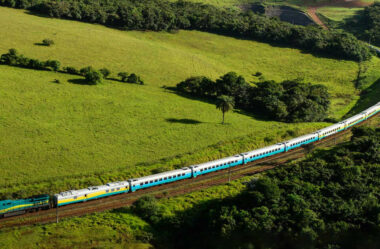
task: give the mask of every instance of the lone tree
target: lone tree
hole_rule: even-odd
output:
[[[54,41],[50,39],[44,39],[42,42],[43,45],[45,46],[49,46],[54,45]]]
[[[216,108],[222,111],[223,117],[222,124],[224,124],[225,114],[227,112],[234,108],[234,98],[230,96],[222,95],[217,98]]]

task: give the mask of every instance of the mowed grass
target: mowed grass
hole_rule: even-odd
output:
[[[153,162],[159,159],[197,150],[219,142],[250,134],[254,136],[245,146],[249,147],[256,143],[262,144],[265,137],[273,137],[274,133],[283,134],[289,129],[304,132],[323,126],[323,124],[289,124],[256,120],[250,116],[230,112],[226,116],[227,125],[221,125],[221,114],[214,105],[199,101],[188,99],[154,86],[144,86],[106,81],[101,85],[93,86],[72,84],[68,81],[79,77],[63,74],[0,66],[0,165],[1,171],[0,186],[11,186],[17,183],[29,183],[53,179],[57,177],[68,177],[129,168],[135,170],[135,164]],[[219,156],[215,151],[209,153],[210,158]],[[60,79],[60,84],[52,83],[53,79]]]

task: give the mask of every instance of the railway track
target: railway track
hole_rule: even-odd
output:
[[[242,177],[260,173],[284,164],[284,163],[304,157],[308,153],[308,149],[304,147],[300,147],[284,154],[280,154],[265,158],[246,164],[200,176],[193,178],[141,190],[132,193],[122,194],[96,200],[64,206],[59,208],[55,208],[26,214],[21,216],[8,217],[0,220],[0,228],[11,227],[58,222],[58,219],[70,217],[81,216],[91,213],[105,211],[128,206],[132,204],[141,197],[148,194],[156,196],[158,198],[171,197],[226,183],[232,180],[238,179]],[[314,143],[314,147],[329,147],[348,140],[351,134],[351,128],[343,132],[334,135]],[[363,125],[380,116],[380,113],[361,123],[359,126]]]

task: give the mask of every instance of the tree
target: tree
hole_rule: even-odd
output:
[[[60,66],[61,65],[59,61],[55,60],[49,60],[46,62],[46,66],[52,68],[53,70],[53,71],[57,72],[59,70]]]
[[[100,72],[100,73],[104,76],[102,77],[106,79],[111,73],[111,71],[110,70],[106,68],[103,68],[99,70]]]
[[[128,78],[129,74],[126,72],[119,72],[118,75],[121,79],[122,82],[126,82]]]
[[[95,85],[101,83],[102,77],[102,75],[99,71],[92,69],[87,72],[86,71],[85,77],[88,84]]]
[[[45,46],[49,46],[54,45],[54,41],[50,39],[44,39],[42,42],[43,45]]]
[[[222,124],[224,124],[225,117],[225,113],[229,111],[234,108],[234,98],[230,96],[222,95],[221,96],[217,98],[216,108],[222,111],[223,117]]]

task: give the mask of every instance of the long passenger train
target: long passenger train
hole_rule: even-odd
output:
[[[285,153],[290,150],[294,149],[303,145],[315,142],[345,130],[363,121],[380,112],[380,102],[375,105],[356,115],[338,123],[322,129],[310,134],[304,135],[284,142],[247,152],[228,157],[183,168],[152,175],[117,182],[109,183],[99,186],[94,186],[79,190],[72,190],[60,193],[53,196],[45,195],[34,196],[26,199],[12,200],[4,200],[0,201],[0,217],[6,217],[21,214],[33,210],[55,208],[66,205],[105,197],[113,195],[131,192],[163,184],[186,179],[193,178],[198,176],[248,163],[260,159],[281,153]]]

